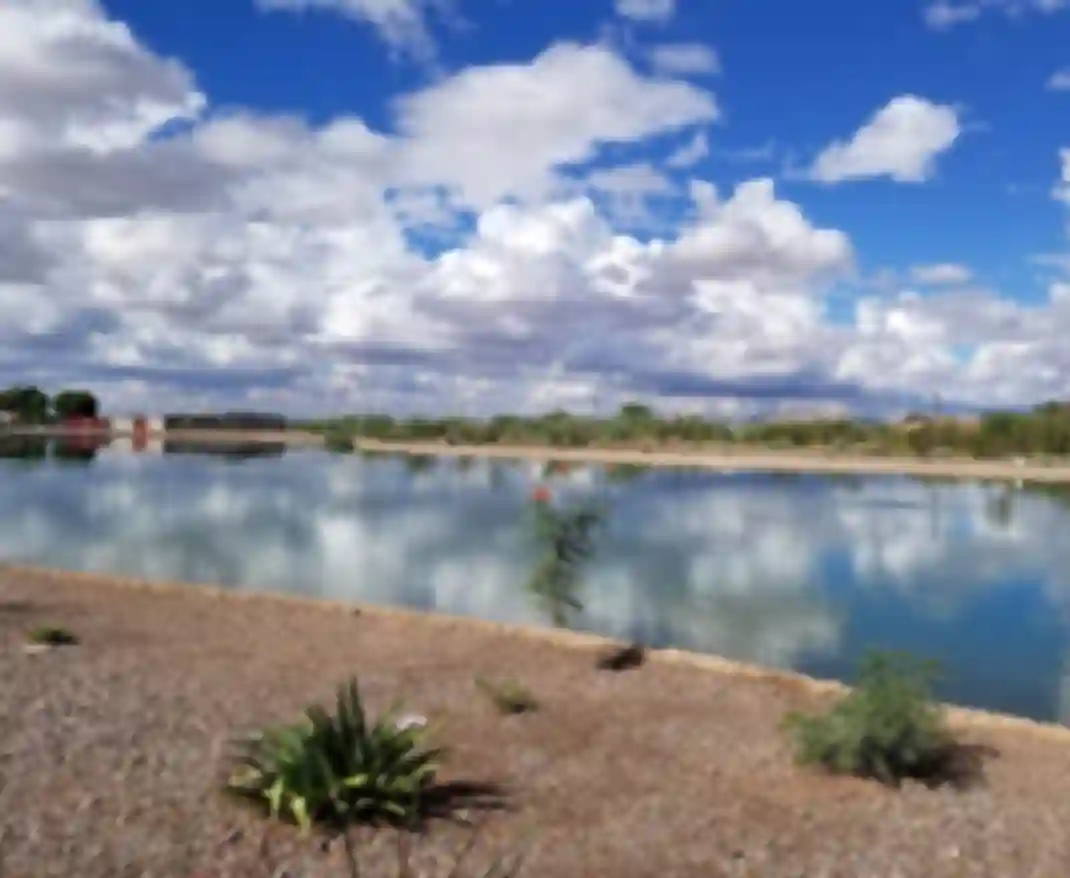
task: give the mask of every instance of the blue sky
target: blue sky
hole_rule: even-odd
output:
[[[1070,85],[1070,2],[1051,0],[947,0],[861,4],[837,0],[604,0],[558,5],[520,0],[200,0],[15,0],[0,10],[0,27],[17,37],[1,46],[0,145],[0,332],[0,381],[90,382],[113,408],[252,405],[302,411],[380,407],[394,410],[608,408],[637,395],[668,408],[742,414],[782,407],[894,409],[938,394],[968,406],[1021,405],[1070,393],[1070,357],[1061,344],[1070,312]]]

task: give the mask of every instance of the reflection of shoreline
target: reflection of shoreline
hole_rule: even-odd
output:
[[[164,440],[209,442],[223,444],[261,442],[273,444],[278,443],[294,447],[323,446],[323,436],[298,430],[279,431],[275,430],[203,429],[176,429],[167,431],[151,429],[146,435],[151,439]],[[10,427],[0,428],[0,441],[9,438],[26,438],[61,439],[72,437],[92,436],[104,444],[114,439],[132,437],[136,431],[105,428],[50,426],[35,427]]]

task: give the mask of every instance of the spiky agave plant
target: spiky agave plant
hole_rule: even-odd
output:
[[[444,750],[422,746],[423,728],[398,726],[395,710],[389,711],[374,724],[368,722],[355,678],[338,690],[336,711],[333,716],[317,704],[309,708],[299,722],[254,733],[238,742],[237,767],[226,784],[230,792],[266,802],[272,817],[293,820],[306,832],[314,822],[340,826],[350,822],[412,824],[420,815],[422,797],[434,781]]]

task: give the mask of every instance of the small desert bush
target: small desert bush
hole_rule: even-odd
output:
[[[507,680],[500,683],[493,683],[481,677],[477,677],[474,684],[492,703],[499,713],[506,715],[512,715],[535,711],[539,705],[534,695],[519,683],[513,680]]]
[[[432,787],[443,750],[422,747],[423,728],[399,726],[393,710],[373,724],[365,714],[356,680],[352,680],[338,691],[336,712],[332,715],[319,705],[308,708],[300,722],[259,732],[240,741],[236,769],[226,784],[230,791],[266,803],[272,816],[291,820],[307,831],[314,822],[338,827],[351,822],[414,825],[421,815],[422,795]]]
[[[834,773],[851,774],[893,784],[907,778],[935,779],[943,772],[953,749],[953,741],[945,725],[941,709],[931,701],[929,685],[933,670],[928,664],[908,657],[877,653],[866,658],[855,688],[826,712],[817,714],[792,713],[785,720],[785,727],[793,739],[798,760],[804,764],[816,764]]]
[[[28,639],[31,644],[46,646],[54,646],[73,645],[78,643],[78,637],[68,629],[60,626],[43,625],[35,628],[29,632]]]

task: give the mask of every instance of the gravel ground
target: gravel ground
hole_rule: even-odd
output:
[[[658,876],[769,876],[1065,878],[1070,869],[1070,737],[1055,732],[973,720],[961,730],[966,740],[999,751],[985,760],[984,781],[966,790],[908,785],[896,792],[861,780],[827,778],[795,767],[776,726],[785,711],[822,700],[813,688],[781,677],[747,678],[656,657],[640,669],[618,674],[596,671],[591,648],[571,647],[457,620],[333,608],[265,598],[222,598],[192,586],[168,589],[128,588],[92,578],[0,569],[0,776],[6,783],[0,804],[0,874],[13,878],[55,876],[348,876],[341,842],[304,838],[218,793],[227,737],[261,724],[291,718],[311,701],[331,698],[337,684],[356,673],[373,711],[402,696],[407,709],[431,716],[451,751],[448,780],[503,784],[511,809],[490,814],[472,864],[532,837],[536,842],[525,876]],[[530,715],[500,718],[473,687],[473,676],[519,679],[538,696],[542,709]],[[390,876],[397,840],[385,831],[360,839],[363,876]],[[417,863],[428,867],[465,839],[467,829],[441,822],[418,843]],[[82,643],[31,655],[24,648],[26,631],[39,623],[67,625]]]

